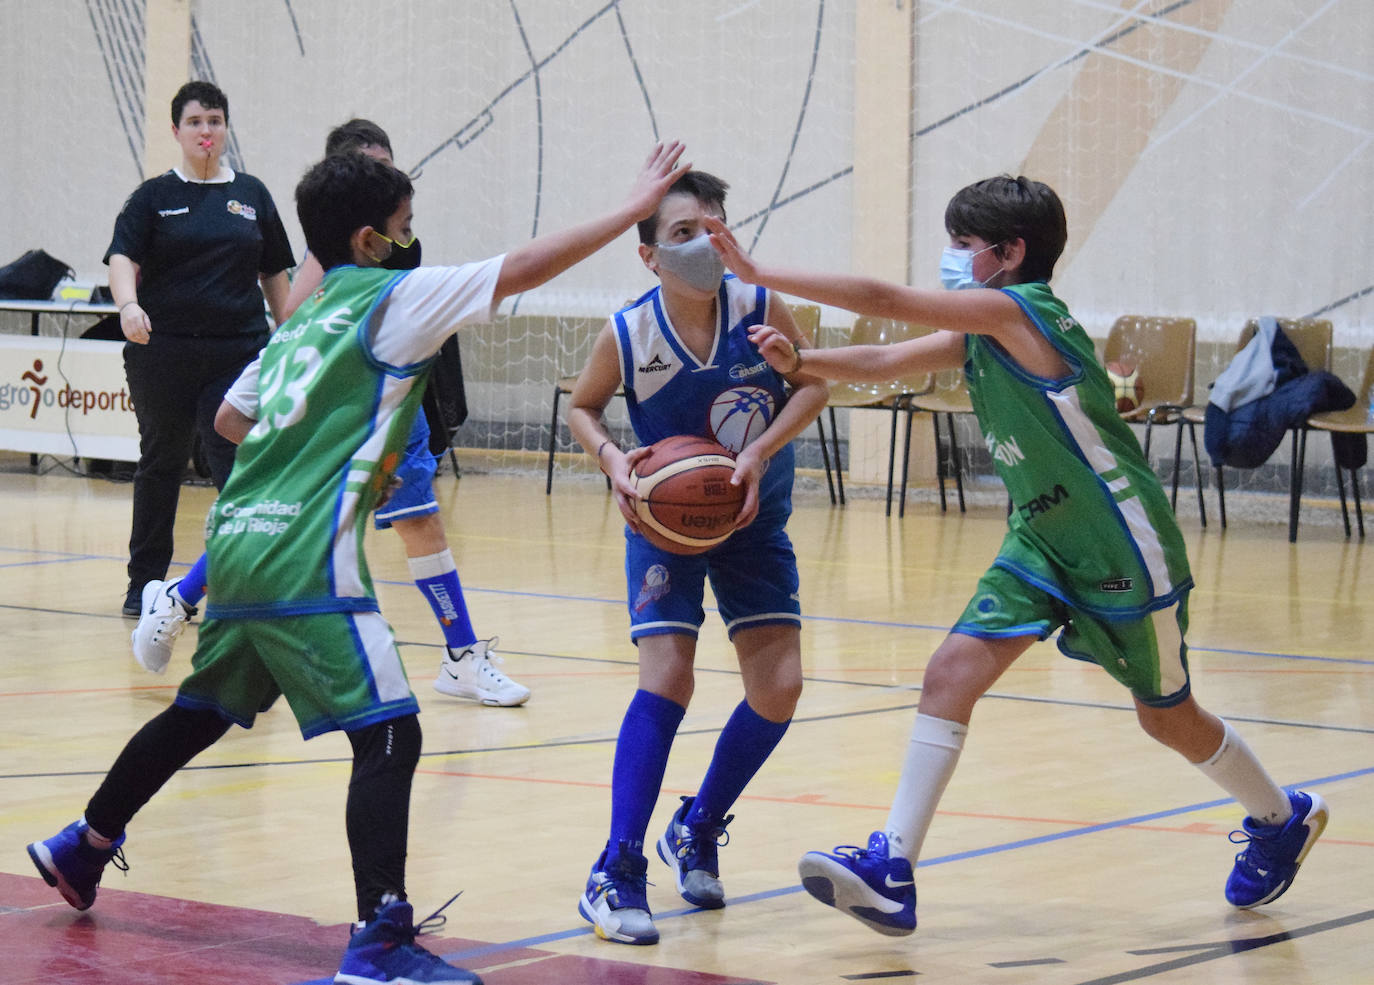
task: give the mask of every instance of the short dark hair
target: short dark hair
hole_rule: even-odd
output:
[[[1018,237],[1025,242],[1026,253],[1019,272],[1022,281],[1049,280],[1066,244],[1067,228],[1065,213],[1059,197],[1048,185],[1022,176],[1014,178],[1006,174],[976,182],[962,189],[950,200],[945,212],[945,228],[951,236],[972,235],[998,247]]]
[[[720,207],[723,218],[726,193],[729,186],[724,180],[704,171],[692,170],[685,173],[675,181],[664,196],[664,199],[676,194],[685,194],[690,195],[706,205],[716,205]],[[652,245],[656,242],[657,226],[662,205],[662,199],[652,216],[638,222],[637,227],[640,242],[645,245]]]
[[[295,194],[298,214],[308,248],[325,270],[354,261],[349,240],[355,231],[366,225],[383,232],[387,221],[413,193],[412,183],[404,173],[374,158],[360,154],[341,154],[325,158],[310,168],[298,183]]]
[[[367,146],[379,146],[385,148],[388,154],[393,154],[392,147],[387,134],[381,127],[372,121],[360,118],[354,118],[332,129],[326,138],[325,151],[326,156],[355,151]]]
[[[227,97],[224,92],[211,82],[196,80],[183,84],[173,98],[171,104],[171,117],[173,125],[179,127],[184,107],[188,102],[197,101],[206,109],[223,109],[226,125],[229,119],[229,106]]]

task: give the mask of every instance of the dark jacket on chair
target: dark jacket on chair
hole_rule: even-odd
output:
[[[1295,346],[1271,319],[1261,319],[1261,329],[1231,364],[1244,371],[1239,375],[1223,373],[1214,386],[1220,389],[1207,404],[1204,431],[1205,448],[1214,466],[1255,468],[1267,461],[1291,428],[1301,426],[1312,413],[1350,408],[1356,402],[1355,394],[1336,376],[1324,370],[1309,372]],[[1257,398],[1224,410],[1228,397],[1235,392],[1264,393]],[[1270,338],[1267,361],[1251,347],[1263,347]],[[1259,376],[1267,375],[1273,379],[1272,390]]]

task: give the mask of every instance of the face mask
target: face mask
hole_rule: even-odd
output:
[[[725,271],[724,263],[710,242],[708,235],[704,233],[693,239],[677,245],[656,244],[660,268],[668,271],[692,287],[704,291],[715,291],[719,286]]]
[[[380,267],[391,270],[410,270],[420,267],[421,249],[418,238],[405,247],[395,242],[387,259],[381,262]]]
[[[940,265],[940,277],[942,285],[948,290],[956,290],[984,287],[986,282],[975,280],[972,271],[974,258],[981,253],[995,248],[995,244],[978,251],[945,247],[942,254]]]

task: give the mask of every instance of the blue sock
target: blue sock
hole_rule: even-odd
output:
[[[187,605],[194,607],[202,600],[206,593],[206,586],[208,566],[207,555],[203,553],[193,565],[187,574],[181,578],[180,582],[174,591]]]
[[[467,609],[461,585],[450,549],[437,554],[408,558],[409,567],[418,589],[429,603],[442,630],[446,643],[450,648],[459,650],[476,642],[476,637]]]
[[[776,724],[758,714],[743,700],[737,707],[718,738],[712,760],[693,803],[688,822],[697,823],[707,820],[717,821],[722,819],[787,731],[790,720]]]
[[[631,848],[642,853],[646,831],[659,794],[670,750],[678,727],[685,713],[684,707],[668,699],[642,689],[636,691],[622,722],[616,745],[612,779],[612,802],[609,853],[614,853],[619,842],[628,842]]]

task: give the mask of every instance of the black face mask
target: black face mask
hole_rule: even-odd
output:
[[[393,270],[409,270],[418,268],[421,264],[421,244],[417,238],[410,246],[404,248],[398,245],[393,245],[391,252],[387,259],[380,264],[382,268]]]

